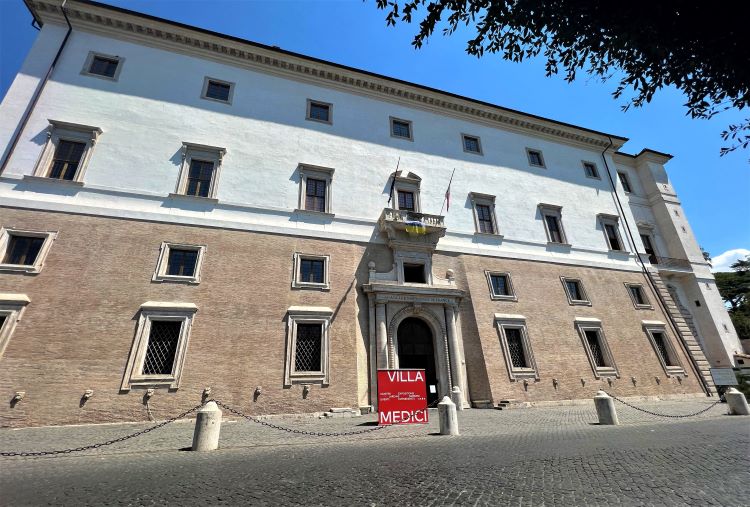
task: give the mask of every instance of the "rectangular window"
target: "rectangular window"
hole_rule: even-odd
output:
[[[186,195],[205,197],[209,197],[214,169],[214,163],[210,161],[192,159],[190,165],[187,181]]]
[[[5,349],[10,340],[12,334],[17,323],[20,319],[25,307],[29,304],[30,300],[26,294],[18,294],[0,293],[0,358],[2,358]]]
[[[649,235],[645,234],[640,234],[641,239],[645,250],[645,252],[648,256],[650,263],[655,265],[658,264],[658,258],[654,249],[653,244]]]
[[[584,348],[596,378],[613,375],[619,377],[618,371],[601,326],[601,322],[597,319],[585,318],[578,318],[575,322],[583,342]]]
[[[549,235],[549,241],[553,243],[563,243],[562,235],[561,231],[560,224],[558,217],[551,215],[545,215],[545,220],[547,228]]]
[[[540,167],[544,168],[545,166],[543,156],[541,151],[527,148],[526,150],[529,164],[532,166]]]
[[[294,260],[292,288],[306,288],[327,290],[330,288],[329,279],[329,267],[330,257],[325,255],[312,255],[300,253],[294,253]]]
[[[668,376],[684,374],[684,370],[677,357],[676,351],[664,330],[664,324],[654,321],[644,321],[644,328],[659,360]]]
[[[226,150],[223,148],[183,142],[182,152],[183,158],[175,194],[169,194],[173,198],[180,198],[180,196],[198,197],[198,198],[215,200],[217,192],[221,166]]]
[[[57,145],[54,153],[48,178],[59,179],[73,181],[77,171],[86,147],[85,143],[76,142],[64,140],[60,140]]]
[[[615,225],[611,224],[605,224],[604,227],[609,249],[619,251],[623,250],[617,230]]]
[[[510,274],[506,273],[485,271],[489,286],[491,299],[496,300],[507,300],[516,301],[517,299],[514,292]]]
[[[182,326],[182,321],[168,321],[152,320],[151,323],[148,343],[142,369],[142,375],[170,375],[173,370],[176,352]]]
[[[527,368],[528,366],[523,347],[521,332],[520,328],[506,328],[505,330],[509,353],[512,365],[515,368]]]
[[[308,99],[307,104],[307,119],[327,123],[332,123],[331,113],[332,105],[324,102],[314,101]]]
[[[411,121],[403,120],[391,117],[391,136],[401,138],[412,140]]]
[[[628,176],[623,172],[618,172],[618,176],[623,187],[623,189],[626,193],[630,193],[632,192],[632,188],[630,184]]]
[[[671,358],[666,345],[664,334],[661,332],[652,332],[653,339],[657,350],[661,358],[666,366],[670,367],[675,365]]]
[[[476,204],[477,219],[479,227],[479,232],[484,233],[491,234],[495,234],[494,226],[491,213],[491,209],[489,205],[480,204]]]
[[[301,323],[297,325],[297,331],[295,351],[295,372],[317,372],[321,371],[322,333],[322,324],[313,324]]]
[[[525,378],[539,379],[537,369],[528,335],[524,316],[514,315],[494,314],[500,338],[501,346],[508,370],[510,379],[514,381]]]
[[[426,283],[425,273],[425,269],[424,265],[420,264],[411,264],[403,263],[404,283]]]
[[[493,195],[474,192],[470,192],[469,197],[472,204],[476,233],[494,235],[501,239],[502,237],[498,232],[497,219],[495,213],[495,196]]]
[[[170,248],[167,270],[167,274],[171,276],[183,276],[192,277],[194,276],[199,251],[195,250],[188,250],[176,248]]]
[[[57,235],[52,232],[42,232],[0,228],[0,270],[13,271],[22,271],[28,273],[38,273],[41,269],[52,242]]]
[[[83,67],[81,74],[110,80],[117,81],[124,59],[118,56],[105,55],[93,52],[89,52]]]
[[[316,307],[290,307],[288,311],[287,354],[285,369],[285,385],[289,386],[295,383],[319,383],[327,386],[329,382],[329,368],[328,355],[330,338],[329,332],[332,310],[328,308]]]
[[[651,309],[652,307],[644,291],[643,286],[639,284],[635,284],[625,283],[627,289],[633,303],[636,309]]]
[[[591,304],[585,291],[581,280],[565,277],[561,277],[567,298],[568,298],[569,304],[574,305],[586,305],[590,306]]]
[[[326,210],[326,181],[318,179],[310,178],[306,178],[305,209],[310,211],[325,212]]]
[[[609,250],[616,251],[624,251],[625,249],[619,231],[619,218],[617,215],[603,214],[597,214],[598,218]]]
[[[480,154],[482,153],[480,140],[479,137],[462,134],[463,148],[465,152]]]
[[[415,201],[413,192],[399,190],[397,191],[398,197],[398,209],[402,210],[411,211],[415,211]]]
[[[184,282],[194,284],[200,283],[200,272],[206,247],[201,245],[190,245],[164,242],[161,246],[159,258],[157,262],[157,266],[151,281],[166,282]]]
[[[594,330],[586,330],[585,334],[588,346],[594,363],[597,368],[602,368],[607,366],[602,350],[600,346],[599,337],[598,331]]]
[[[207,77],[205,77],[202,91],[201,98],[220,102],[228,104],[231,104],[234,90],[234,83],[229,82]]]
[[[79,184],[83,184],[83,177],[95,144],[102,131],[97,127],[74,124],[53,120],[49,120],[47,139],[34,169],[33,176],[25,176],[29,178],[47,178],[61,182],[69,182]]]
[[[583,162],[586,177],[597,179],[601,179],[600,178],[597,168],[595,164],[590,162]]]
[[[300,272],[302,282],[321,284],[325,282],[324,278],[325,266],[324,260],[318,259],[302,259],[301,262]]]

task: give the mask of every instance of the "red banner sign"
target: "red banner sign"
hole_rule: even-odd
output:
[[[379,425],[406,424],[426,424],[428,419],[425,370],[402,369],[400,370],[378,370],[378,401]]]

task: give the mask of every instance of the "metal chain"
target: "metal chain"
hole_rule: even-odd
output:
[[[0,452],[0,456],[6,457],[19,456],[40,456],[66,454],[85,451],[114,444],[120,442],[125,441],[150,432],[160,428],[185,417],[203,406],[203,403],[196,406],[176,416],[150,427],[125,436],[103,442],[80,447],[67,449],[46,451],[14,452]]]
[[[635,406],[609,393],[605,393],[617,401],[629,407],[647,414],[660,417],[673,418],[684,418],[696,416],[706,412],[722,402],[720,400],[711,404],[706,408],[692,414],[676,415],[662,414],[654,412],[641,408]]]
[[[238,416],[267,427],[296,434],[324,437],[332,437],[356,435],[377,431],[387,427],[385,426],[377,426],[360,430],[345,432],[318,432],[289,428],[281,426],[265,421],[256,418],[245,414],[238,410],[216,400],[211,400],[221,407]]]

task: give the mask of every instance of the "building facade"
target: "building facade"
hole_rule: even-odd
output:
[[[489,408],[504,402],[552,403],[589,398],[602,387],[620,396],[693,396],[714,393],[708,366],[730,366],[740,344],[664,167],[671,156],[648,150],[634,156],[619,152],[626,139],[90,1],[70,0],[63,13],[57,0],[27,0],[41,33],[0,107],[0,147],[0,389],[12,402],[0,409],[3,426],[105,422],[169,416],[197,403],[209,387],[211,395],[255,414],[322,412],[337,407],[377,410],[376,371],[383,368],[425,368],[432,400],[452,394],[463,408]]]

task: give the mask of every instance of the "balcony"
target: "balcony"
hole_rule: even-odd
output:
[[[661,257],[650,255],[649,258],[652,265],[661,271],[669,271],[692,272],[692,266],[689,260],[683,259]]]
[[[443,216],[420,213],[410,211],[385,208],[381,214],[378,221],[380,231],[386,234],[389,244],[392,248],[397,245],[402,248],[407,247],[411,249],[419,245],[419,249],[425,249],[434,250],[439,239],[445,235],[446,229]]]

